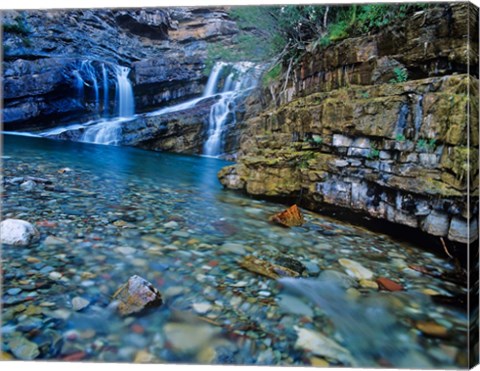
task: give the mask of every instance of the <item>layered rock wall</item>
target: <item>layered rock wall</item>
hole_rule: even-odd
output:
[[[103,96],[101,64],[118,65],[130,68],[129,78],[133,86],[136,110],[140,112],[186,100],[201,93],[207,80],[206,62],[209,44],[220,40],[227,42],[239,31],[235,23],[229,19],[224,8],[163,8],[165,9],[66,10],[22,11],[6,11],[3,15],[3,45],[4,53],[3,70],[4,100],[3,119],[6,130],[29,130],[54,126],[74,120],[84,121],[99,117],[92,86],[85,86],[85,100],[76,99],[75,72],[86,62],[91,64],[97,77],[99,94]],[[114,105],[115,95],[111,87],[110,105]]]
[[[477,237],[477,204],[469,210],[467,194],[469,189],[478,197],[478,105],[477,57],[470,55],[473,69],[468,69],[468,55],[478,44],[478,39],[471,39],[464,19],[473,10],[467,3],[416,14],[410,19],[375,35],[346,40],[319,52],[307,54],[295,70],[293,81],[284,92],[282,81],[270,87],[271,103],[260,115],[251,117],[242,136],[239,163],[221,170],[219,179],[226,187],[243,190],[252,195],[291,198],[314,210],[321,210],[327,205],[421,230],[427,234],[463,244],[470,242]],[[391,81],[396,66],[407,68],[410,79],[405,82]],[[434,68],[444,60],[445,68]]]

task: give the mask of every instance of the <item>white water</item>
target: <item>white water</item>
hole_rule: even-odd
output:
[[[76,94],[81,103],[85,103],[88,98],[84,88],[90,89],[90,97],[93,95],[95,112],[102,116],[100,119],[94,120],[84,123],[71,125],[52,129],[39,134],[46,137],[60,135],[66,132],[83,130],[83,134],[77,139],[84,142],[103,144],[117,144],[121,143],[122,133],[121,127],[123,122],[131,120],[135,116],[134,107],[134,98],[133,89],[128,77],[130,68],[110,64],[93,62],[90,60],[84,60],[80,65],[78,69],[72,72],[74,85]],[[110,96],[109,94],[110,90],[109,71],[113,72],[116,78],[115,89],[115,107],[116,117],[109,118]],[[98,75],[102,79],[103,101],[100,101],[100,95],[99,80]],[[102,104],[102,112],[99,111]],[[93,100],[90,98],[90,105]]]
[[[94,103],[95,111],[99,112],[98,111],[99,105],[99,88],[95,68],[90,60],[86,60],[81,63],[81,73],[86,76],[83,80],[84,84],[85,85],[93,89],[94,95]]]
[[[85,84],[83,79],[81,76],[80,72],[78,70],[74,70],[76,71],[73,71],[74,81],[75,88],[77,96],[77,99],[83,103],[84,97],[84,84]]]
[[[210,75],[203,93],[203,97],[208,97],[214,95],[216,92],[218,81],[220,74],[223,68],[223,67],[227,65],[223,62],[217,62],[212,69]]]
[[[229,68],[228,74],[225,79],[222,91],[219,95],[219,99],[211,108],[206,142],[204,143],[203,154],[209,156],[219,156],[224,152],[225,138],[228,130],[228,126],[234,126],[236,123],[236,100],[254,87],[257,81],[257,75],[253,64],[248,62],[238,63],[230,65],[219,61],[214,67],[210,76],[205,90],[211,95],[216,94],[219,89],[223,70]]]
[[[182,103],[176,105],[163,108],[146,114],[147,117],[157,116],[173,112],[177,112],[189,109],[195,106],[196,104],[205,99],[205,97],[201,96],[203,97],[193,99],[186,102]]]
[[[116,70],[117,76],[117,96],[116,100],[118,107],[118,116],[123,118],[130,117],[134,115],[134,100],[133,89],[128,77],[130,70],[128,67],[117,66]]]
[[[204,144],[203,153],[209,156],[218,156],[224,152],[224,140],[229,127],[236,124],[235,108],[237,100],[243,96],[255,86],[260,72],[253,63],[245,62],[230,64],[223,62],[218,62],[213,67],[202,96],[173,106],[163,108],[146,114],[146,116],[156,116],[191,109],[201,101],[215,96],[217,100],[211,107],[207,132],[207,139]],[[55,136],[70,130],[84,129],[80,141],[102,144],[120,144],[122,139],[122,123],[135,117],[134,98],[132,86],[128,78],[130,68],[102,63],[97,65],[98,73],[102,80],[103,100],[102,119],[82,124],[76,124],[47,131],[40,135],[45,136]],[[96,111],[99,112],[100,102],[99,86],[95,66],[91,61],[83,61],[79,69],[73,72],[75,89],[79,100],[85,100],[85,86],[93,89]],[[114,71],[116,78],[115,107],[116,117],[107,119],[109,112],[109,82],[108,75],[109,71]]]
[[[108,116],[109,108],[109,86],[108,73],[104,63],[101,64],[102,68],[103,88],[103,117],[107,117]]]
[[[223,94],[219,100],[211,108],[209,119],[209,123],[208,138],[204,145],[204,149],[203,153],[208,156],[215,156],[221,154],[222,148],[222,135],[225,125],[230,117],[231,121],[231,124],[235,124],[235,110],[234,93],[229,94]]]

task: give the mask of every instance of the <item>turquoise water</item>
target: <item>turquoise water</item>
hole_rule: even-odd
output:
[[[416,246],[305,211],[305,226],[288,229],[271,224],[268,220],[271,215],[284,209],[284,205],[253,199],[222,188],[215,175],[227,162],[218,159],[151,152],[125,147],[116,147],[5,135],[3,170],[4,177],[3,218],[22,218],[36,225],[42,235],[39,241],[28,247],[2,247],[4,279],[2,331],[4,352],[15,355],[15,340],[26,339],[39,348],[37,359],[53,359],[125,362],[166,362],[298,365],[318,364],[320,360],[334,366],[377,366],[455,368],[464,365],[468,319],[463,308],[437,304],[431,294],[454,297],[466,293],[465,289],[451,283],[416,272],[408,265],[417,265],[447,273],[455,270],[451,263]],[[142,276],[159,289],[164,299],[162,306],[139,316],[120,317],[111,305],[113,293],[134,274]],[[241,268],[239,263],[247,254],[277,264],[293,261],[304,268],[303,279],[281,283]],[[373,272],[373,278],[386,277],[405,286],[402,292],[384,292],[348,277],[339,259],[351,259]],[[52,182],[45,186],[40,183],[28,193],[11,179],[22,176],[46,178]],[[316,338],[327,352],[301,345],[305,333],[321,334]],[[72,309],[72,301],[76,296],[87,300],[89,305],[80,312]],[[433,323],[442,330],[440,335],[426,333],[418,323]],[[325,337],[337,345],[325,344]]]

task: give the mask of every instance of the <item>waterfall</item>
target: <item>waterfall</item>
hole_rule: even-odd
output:
[[[78,123],[42,133],[42,136],[62,137],[92,143],[117,145],[122,143],[123,123],[135,119],[134,97],[132,85],[128,77],[130,71],[129,67],[120,66],[105,62],[89,60],[84,60],[72,71],[71,75],[78,99],[91,105],[94,100],[97,118],[87,123]],[[191,109],[201,101],[207,100],[211,101],[215,100],[211,107],[208,119],[207,138],[204,144],[203,153],[210,156],[218,156],[224,153],[225,141],[229,128],[236,124],[236,110],[240,100],[256,85],[261,71],[257,66],[250,62],[229,63],[217,62],[213,67],[203,92],[201,96],[179,104],[150,112],[145,116],[156,116]],[[115,117],[111,117],[110,103],[111,89],[115,89]],[[113,75],[115,79],[115,87],[113,87]]]
[[[105,121],[89,127],[85,129],[84,133],[81,139],[82,142],[102,144],[117,145],[121,142],[121,124],[122,120],[112,120],[110,121]]]
[[[89,87],[93,88],[94,98],[94,103],[95,111],[99,112],[98,111],[99,105],[99,88],[95,69],[90,60],[86,60],[81,62],[81,71],[85,76],[84,81],[85,85],[89,86]]]
[[[109,86],[108,73],[104,63],[103,62],[101,66],[102,68],[103,88],[103,117],[107,117],[109,112]]]
[[[236,101],[255,86],[258,76],[253,64],[248,62],[243,62],[232,64],[227,64],[223,62],[219,62],[213,68],[209,78],[203,96],[212,95],[219,90],[224,68],[228,74],[224,82],[223,88],[216,103],[211,108],[209,119],[209,126],[207,132],[207,139],[204,145],[203,154],[210,156],[218,156],[223,154],[225,145],[224,140],[227,133],[227,128],[236,124]]]
[[[115,71],[117,80],[116,87],[116,99],[117,117],[107,120],[103,120],[92,125],[86,126],[80,141],[92,143],[117,145],[121,142],[122,136],[122,123],[126,119],[134,117],[134,100],[133,89],[128,77],[130,71],[129,67],[115,66]],[[108,76],[103,64],[102,69],[104,81],[104,113],[106,107],[108,110]]]
[[[118,117],[130,117],[134,115],[134,98],[132,86],[128,78],[128,75],[130,71],[129,67],[117,66],[116,70],[117,78],[117,88],[116,99],[118,110]]]
[[[208,138],[204,145],[204,149],[203,153],[206,155],[213,156],[221,154],[222,147],[222,133],[225,125],[230,117],[232,121],[231,124],[235,124],[235,107],[234,94],[231,93],[222,95],[220,99],[211,108],[209,118]]]
[[[203,97],[206,97],[214,95],[217,91],[218,80],[222,71],[223,68],[226,64],[223,62],[217,62],[214,66],[210,74],[205,88],[203,93]]]
[[[76,92],[77,98],[80,102],[81,103],[83,103],[84,97],[84,81],[81,76],[80,72],[78,70],[74,70],[76,71],[73,71],[74,80],[74,84]]]

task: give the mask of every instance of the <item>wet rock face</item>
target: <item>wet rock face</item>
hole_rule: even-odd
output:
[[[116,21],[119,26],[137,35],[155,40],[164,40],[168,39],[168,31],[170,27],[170,18],[168,12],[163,10],[148,9],[150,10],[135,10],[131,11],[125,10],[116,11],[115,18]]]
[[[113,295],[113,299],[119,302],[117,307],[120,315],[125,316],[132,314],[139,313],[148,308],[162,305],[162,298],[160,293],[151,283],[136,275],[130,277],[127,283],[118,289],[116,293]]]
[[[161,9],[127,9],[16,11],[4,12],[3,24],[7,26],[3,35],[4,55],[4,122],[6,130],[22,130],[39,129],[77,120],[89,120],[98,117],[99,113],[94,104],[81,101],[75,93],[75,78],[73,73],[83,61],[89,61],[94,67],[100,91],[103,95],[101,63],[110,63],[128,67],[132,70],[128,76],[133,85],[136,111],[140,112],[186,100],[201,93],[208,77],[204,72],[208,43],[231,39],[238,31],[236,23],[229,19],[224,8],[165,8]],[[111,86],[110,106],[114,105],[114,90]],[[85,95],[94,96],[87,85]]]
[[[261,114],[247,118],[241,138],[239,162],[235,165],[224,168],[217,175],[225,187],[244,191],[248,194],[296,199],[301,195],[303,206],[321,211],[328,204],[420,230],[431,236],[447,238],[458,243],[473,242],[478,228],[476,218],[468,219],[468,215],[476,215],[478,205],[469,211],[467,203],[467,189],[478,189],[478,168],[467,163],[478,163],[478,105],[468,103],[468,92],[477,92],[478,79],[463,73],[468,44],[464,35],[469,33],[461,17],[474,11],[466,3],[448,7],[452,13],[451,19],[442,18],[443,7],[416,14],[412,19],[390,26],[378,34],[344,40],[318,53],[307,54],[299,63],[292,82],[284,93],[283,84],[274,83],[264,92],[270,104]],[[391,81],[394,69],[405,67],[410,75],[405,82]],[[441,58],[448,54],[450,65],[441,69]],[[468,121],[470,126],[470,144],[467,140]],[[393,35],[394,41],[388,41],[387,35]],[[472,57],[472,64],[478,63],[477,57]],[[476,50],[476,40],[470,45]],[[468,224],[473,232],[467,234]],[[467,175],[466,168],[474,169]]]

